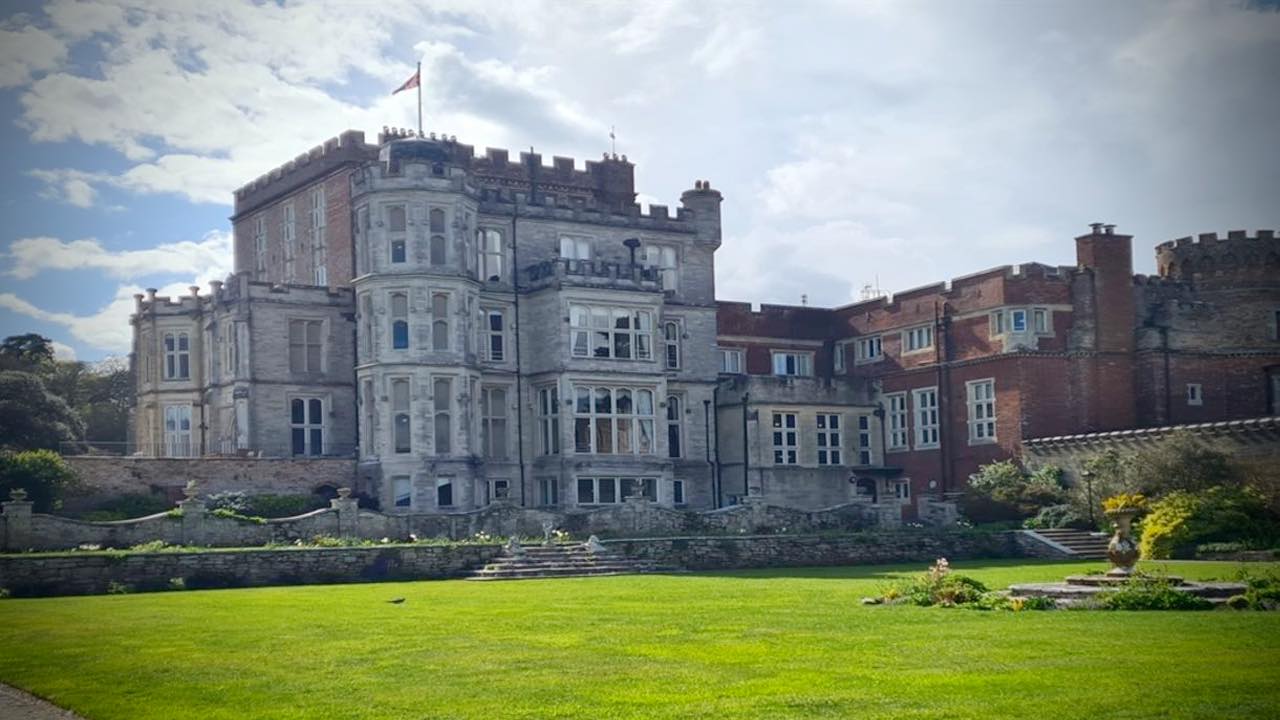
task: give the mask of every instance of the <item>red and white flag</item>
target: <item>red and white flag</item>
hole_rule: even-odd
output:
[[[420,67],[414,74],[392,93],[392,96],[402,91],[419,87],[420,81]]]

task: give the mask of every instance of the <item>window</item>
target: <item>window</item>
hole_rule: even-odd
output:
[[[476,232],[479,250],[479,264],[480,278],[486,281],[501,282],[503,278],[503,266],[504,260],[502,235],[496,230],[490,229],[482,229]]]
[[[393,349],[407,349],[409,344],[408,303],[408,296],[404,293],[397,292],[390,295],[391,312],[391,332]]]
[[[292,454],[296,456],[307,455],[318,456],[324,453],[324,420],[323,401],[318,398],[294,398],[290,401],[291,415],[291,444]]]
[[[996,402],[993,379],[966,382],[968,413],[969,435],[970,444],[991,443],[996,441]]]
[[[776,413],[772,414],[774,464],[798,464],[798,441],[797,418],[796,413]]]
[[[1015,309],[1010,311],[1009,315],[1010,321],[1010,331],[1016,333],[1025,333],[1027,330],[1027,311],[1024,309]]]
[[[452,378],[436,378],[433,383],[434,435],[436,456],[443,456],[451,453],[452,428],[451,423],[452,395]]]
[[[509,497],[510,491],[510,481],[506,479],[493,479],[488,481],[486,489],[488,494],[486,505],[491,502]]]
[[[933,326],[922,326],[909,329],[904,332],[904,346],[907,352],[911,352],[926,349],[933,346]]]
[[[773,371],[775,375],[790,376],[802,376],[806,377],[812,375],[812,353],[773,351],[772,355],[773,361]]]
[[[189,457],[193,456],[192,439],[192,405],[168,405],[164,407],[164,456],[169,457]]]
[[[679,397],[674,395],[667,398],[666,416],[667,420],[667,434],[668,456],[672,458],[682,457],[682,434],[681,429],[682,411],[682,404]]]
[[[394,264],[406,263],[406,241],[403,239],[396,239],[391,241],[390,246],[390,262]]]
[[[312,255],[315,285],[327,285],[327,250],[325,193],[323,187],[319,187],[312,192],[310,198],[310,229],[312,237]]]
[[[560,454],[560,422],[559,418],[560,408],[557,385],[538,388],[538,413],[540,436],[540,452],[544,455]]]
[[[593,478],[581,477],[577,479],[577,501],[578,505],[611,504],[620,503],[628,497],[635,496],[644,497],[656,502],[656,478],[628,478],[606,477]]]
[[[720,372],[730,374],[741,374],[743,371],[743,357],[742,350],[737,348],[722,348],[717,348],[720,361]]]
[[[282,240],[284,260],[284,283],[296,283],[296,226],[295,205],[290,202],[283,206],[282,229]]]
[[[504,319],[502,311],[487,311],[485,315],[487,340],[486,347],[487,359],[492,362],[502,362],[505,358],[505,350]]]
[[[391,380],[393,443],[394,452],[400,454],[410,453],[412,442],[410,380],[401,378]]]
[[[255,268],[261,279],[261,275],[264,274],[267,268],[267,244],[266,221],[265,215],[260,214],[256,219],[255,226]]]
[[[913,401],[915,408],[915,428],[916,432],[915,445],[917,449],[939,447],[939,425],[938,396],[936,387],[930,387],[913,390]]]
[[[1002,310],[995,310],[990,315],[990,333],[992,337],[1003,335],[1005,331],[1005,312]]]
[[[654,454],[654,402],[652,390],[622,387],[597,387],[574,385],[574,432],[575,452],[603,454]]]
[[[484,456],[493,459],[506,459],[508,455],[507,416],[508,412],[507,401],[507,389],[500,387],[484,387],[481,393],[481,442],[484,452]]]
[[[856,348],[856,362],[861,363],[874,362],[882,359],[882,340],[881,336],[875,336],[871,337],[863,338],[858,339]]]
[[[911,496],[910,489],[910,485],[909,481],[896,481],[894,489],[895,497],[900,500],[909,500]]]
[[[665,367],[668,369],[678,369],[680,366],[680,340],[681,332],[679,323],[671,321],[664,323],[663,335],[664,333]]]
[[[433,350],[448,350],[450,345],[449,328],[449,294],[437,293],[432,295],[432,344]]]
[[[407,508],[412,507],[412,486],[410,476],[394,476],[391,478],[393,501],[394,507],[403,507]]]
[[[439,477],[436,482],[436,503],[438,508],[450,507],[454,506],[452,478],[446,477]]]
[[[373,360],[372,329],[372,300],[370,295],[366,293],[360,297],[359,325],[360,349],[363,361],[368,362]]]
[[[833,370],[837,373],[844,373],[846,366],[846,343],[836,342],[833,347]]]
[[[565,259],[586,261],[591,259],[591,241],[587,238],[562,236],[560,240],[560,257]]]
[[[1203,406],[1202,385],[1197,383],[1190,383],[1186,385],[1187,405],[1192,406]]]
[[[440,208],[432,208],[429,213],[429,229],[431,233],[443,234],[446,230],[446,215],[444,210]]]
[[[289,356],[290,368],[293,373],[318,373],[322,371],[322,354],[323,322],[318,320],[289,320]]]
[[[376,406],[374,397],[373,384],[371,380],[366,379],[362,382],[361,405],[364,426],[360,435],[363,456],[371,456],[376,454],[375,448],[376,444],[374,439],[375,425],[375,410]]]
[[[906,393],[895,393],[885,396],[888,406],[887,418],[889,423],[888,445],[887,450],[904,450],[908,448],[908,421],[907,398]]]
[[[429,213],[429,229],[431,233],[429,241],[429,261],[432,266],[445,266],[448,261],[448,249],[445,234],[445,214],[443,210],[438,208],[432,208]]]
[[[642,265],[657,269],[661,280],[661,286],[664,291],[674,291],[678,289],[678,277],[677,252],[675,247],[660,245],[646,245],[642,250]]]
[[[816,417],[818,457],[818,465],[837,465],[842,464],[841,450],[840,415],[834,414],[819,413]]]
[[[1032,310],[1033,320],[1033,326],[1036,334],[1050,334],[1048,311],[1043,308],[1036,308]]]
[[[544,506],[556,506],[559,504],[558,493],[558,480],[554,477],[544,477],[539,479],[539,496],[540,504]]]
[[[648,360],[652,358],[651,346],[652,314],[649,310],[634,310],[617,307],[570,305],[570,321],[573,357],[583,357]]]
[[[164,370],[164,380],[184,380],[190,378],[190,342],[188,333],[182,332],[180,333],[164,333],[163,338],[165,359]]]
[[[682,505],[686,503],[685,494],[684,481],[680,480],[673,480],[672,485],[672,503],[675,505]]]
[[[353,240],[357,250],[356,269],[356,276],[371,272],[367,231],[368,225],[368,207],[360,207],[357,211],[353,236]]]
[[[872,452],[872,438],[870,417],[866,415],[862,415],[858,417],[858,465],[868,465],[872,464],[873,457]]]
[[[391,205],[387,207],[387,216],[388,230],[391,232],[405,232],[407,224],[406,219],[406,209],[404,205]]]
[[[232,377],[237,373],[239,355],[236,328],[234,322],[225,322],[222,328],[221,342],[223,351],[222,358],[222,372],[227,377]]]

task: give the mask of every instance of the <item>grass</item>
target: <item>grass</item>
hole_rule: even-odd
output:
[[[0,601],[0,679],[71,708],[94,720],[164,718],[825,718],[1166,718],[1277,717],[1280,707],[1280,612],[997,612],[859,604],[890,578],[920,572],[923,566],[862,566],[663,576],[632,576],[492,583],[458,581],[274,588]],[[1020,581],[1053,580],[1100,564],[974,561],[952,566],[996,588]],[[1167,569],[1190,579],[1230,578],[1239,564],[1170,562]],[[1280,563],[1250,565],[1276,572]]]

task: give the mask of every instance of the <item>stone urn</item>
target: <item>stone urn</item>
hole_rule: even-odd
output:
[[[1107,555],[1112,567],[1106,575],[1114,577],[1129,577],[1134,571],[1134,566],[1139,556],[1139,550],[1137,544],[1132,537],[1131,528],[1132,521],[1141,510],[1137,508],[1119,508],[1106,511],[1106,515],[1111,519],[1115,526],[1115,532],[1107,547]]]

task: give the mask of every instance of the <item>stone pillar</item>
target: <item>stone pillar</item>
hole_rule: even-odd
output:
[[[352,489],[344,487],[338,489],[338,497],[331,499],[331,507],[338,513],[339,536],[348,537],[354,538],[359,537],[358,518],[358,500],[351,497]]]
[[[195,481],[190,481],[183,490],[185,498],[177,503],[182,512],[181,527],[181,542],[185,545],[201,545],[206,544],[206,536],[205,529],[207,514],[207,506],[198,496],[198,491]]]
[[[3,543],[3,549],[11,551],[24,550],[32,546],[32,514],[33,502],[26,500],[27,492],[20,488],[10,491],[10,500],[0,504],[4,521],[4,534],[0,539]]]

